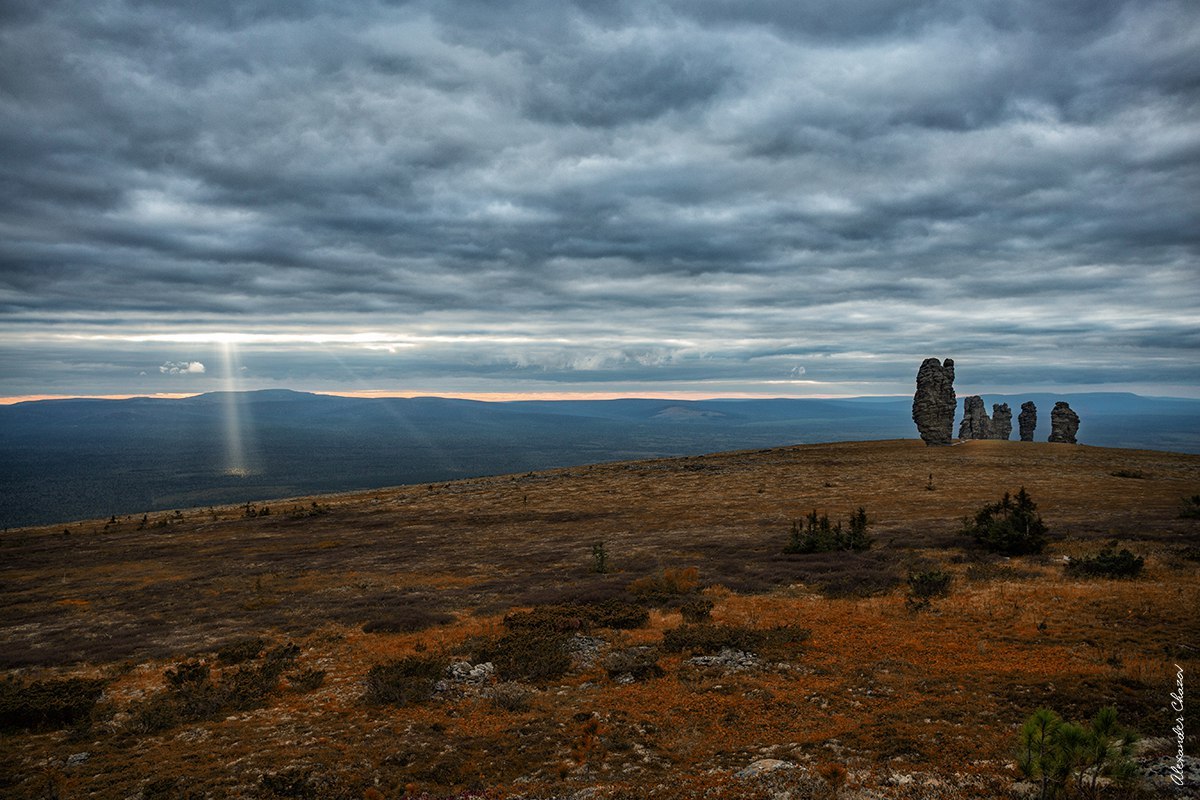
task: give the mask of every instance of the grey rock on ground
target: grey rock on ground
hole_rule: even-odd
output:
[[[960,425],[958,438],[965,440],[976,439],[987,439],[992,438],[992,427],[991,420],[988,416],[981,396],[971,396],[964,399],[964,415]]]
[[[1068,443],[1073,444],[1077,443],[1076,436],[1080,422],[1078,415],[1072,410],[1066,401],[1058,401],[1051,412],[1051,431],[1048,441],[1054,443]]]
[[[957,409],[956,397],[953,389],[954,371],[954,361],[948,358],[941,362],[935,358],[928,358],[921,364],[916,379],[916,388],[912,409],[912,417],[922,439],[929,446],[948,445],[952,442],[954,417]]]
[[[718,654],[694,656],[688,659],[684,663],[694,666],[703,667],[716,667],[732,671],[738,671],[751,669],[759,665],[760,661],[755,654],[730,648],[722,648]]]
[[[1031,401],[1028,401],[1022,404],[1020,414],[1018,418],[1020,441],[1034,441],[1034,435],[1037,425],[1037,411],[1036,404]]]
[[[999,404],[993,404],[993,411],[991,421],[991,430],[993,439],[1002,440],[1007,440],[1010,438],[1012,429],[1012,413],[1008,403],[1001,403]]]
[[[472,665],[469,661],[454,662],[446,668],[445,679],[437,681],[435,685],[435,692],[447,692],[453,688],[472,687],[478,687],[490,683],[495,675],[495,668],[492,662],[487,662]]]
[[[768,758],[755,761],[735,774],[737,778],[745,778],[754,777],[778,770],[785,769],[795,769],[797,765],[793,762]]]

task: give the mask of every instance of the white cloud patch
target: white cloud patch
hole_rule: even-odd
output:
[[[202,374],[206,372],[206,366],[201,362],[197,361],[183,362],[168,361],[159,367],[159,371],[164,374],[176,375],[185,374]]]

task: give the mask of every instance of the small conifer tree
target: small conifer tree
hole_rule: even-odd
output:
[[[971,535],[980,544],[989,550],[1006,555],[1021,555],[1041,552],[1046,542],[1047,528],[1037,510],[1037,506],[1022,486],[1015,497],[1006,492],[1000,502],[983,506],[964,526],[964,533]]]

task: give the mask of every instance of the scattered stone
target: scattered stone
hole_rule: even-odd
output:
[[[1148,762],[1140,764],[1144,781],[1157,789],[1169,789],[1178,793],[1171,796],[1182,798],[1192,798],[1200,796],[1200,758],[1184,755],[1181,762],[1176,754],[1163,758],[1154,759]],[[1175,782],[1182,779],[1182,784]]]
[[[954,373],[954,361],[948,358],[941,362],[935,358],[928,358],[921,364],[916,379],[916,390],[913,401],[912,416],[922,439],[929,446],[951,445],[953,431],[953,420],[958,407],[953,387]]]
[[[694,666],[703,667],[716,667],[732,671],[739,671],[751,669],[759,665],[760,661],[758,657],[752,653],[730,648],[722,648],[719,654],[695,656],[688,659],[683,663]]]
[[[1063,443],[1076,444],[1076,436],[1079,426],[1079,418],[1066,401],[1058,401],[1051,412],[1051,431],[1048,441],[1055,443]]]
[[[1020,440],[1030,442],[1034,441],[1034,435],[1037,425],[1037,411],[1036,404],[1031,401],[1028,401],[1022,404],[1020,414],[1018,419]]]
[[[998,440],[1009,440],[1012,430],[1012,411],[1007,403],[1001,403],[999,404],[993,404],[993,411],[991,421],[992,438]]]
[[[964,440],[992,438],[992,423],[986,411],[982,398],[978,396],[970,396],[964,400],[964,415],[959,428],[958,438]]]
[[[565,648],[572,660],[574,669],[590,669],[596,662],[606,642],[601,638],[588,636],[576,633],[566,644]]]
[[[737,773],[735,777],[742,778],[749,778],[758,776],[779,770],[789,769],[795,769],[797,765],[793,762],[769,758],[755,761]]]
[[[68,768],[80,765],[87,761],[90,756],[90,752],[79,752],[81,753],[76,753],[69,756],[66,761],[66,765]]]
[[[468,660],[452,663],[446,670],[446,679],[438,681],[434,686],[435,692],[444,692],[450,690],[454,684],[459,684],[458,688],[483,686],[492,682],[495,675],[495,667],[491,661],[473,665]]]

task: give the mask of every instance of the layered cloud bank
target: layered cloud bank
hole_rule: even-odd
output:
[[[1063,385],[1199,394],[1200,298],[1200,11],[1192,2],[840,3],[536,3],[102,2],[6,2],[0,23],[0,394],[207,390],[236,375],[242,385],[337,390],[706,392],[714,394],[880,393],[906,390],[924,356],[954,356],[967,389]],[[241,354],[236,369],[191,369],[234,348]]]

